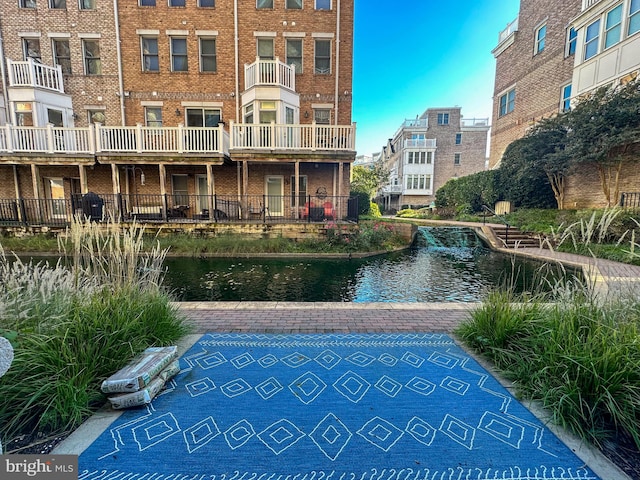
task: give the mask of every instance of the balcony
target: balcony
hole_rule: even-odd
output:
[[[343,126],[312,124],[236,124],[231,121],[230,142],[229,150],[240,149],[270,151],[276,150],[285,151],[316,151],[320,150],[339,151],[355,151],[355,124]]]
[[[403,189],[402,185],[397,184],[395,185],[387,185],[383,187],[382,188],[382,192],[385,194],[402,194],[403,190]]]
[[[295,67],[291,65],[287,65],[278,59],[272,60],[267,60],[257,59],[254,63],[245,65],[245,91],[255,86],[275,86],[285,88],[295,92]]]
[[[408,139],[404,141],[404,148],[436,148],[436,139]]]
[[[584,11],[601,2],[603,0],[583,0],[582,3],[582,11]]]
[[[39,88],[60,93],[64,93],[64,86],[62,73],[60,65],[53,67],[38,63],[31,59],[24,61],[14,61],[7,59],[9,82],[9,87],[20,87]]]
[[[427,118],[417,118],[413,119],[407,119],[403,122],[402,127],[405,128],[421,128],[426,129],[428,126],[428,122]]]
[[[461,127],[465,128],[482,127],[489,127],[490,123],[489,122],[489,118],[473,118],[469,119],[462,119],[461,122]]]
[[[498,44],[494,50],[491,51],[495,58],[499,55],[515,41],[515,34],[518,30],[518,24],[519,20],[517,16],[516,19],[507,25],[508,26],[499,33],[499,37]]]
[[[144,127],[140,125],[124,127],[102,126],[98,124],[82,128],[66,128],[49,126],[45,127],[18,127],[8,124],[0,128],[0,153],[86,154],[108,153],[161,154],[180,154],[184,153],[197,154],[227,154],[229,147],[229,135],[220,127]]]

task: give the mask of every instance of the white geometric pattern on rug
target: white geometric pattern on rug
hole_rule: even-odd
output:
[[[182,370],[165,391],[146,407],[127,411],[80,456],[81,480],[220,480],[226,479],[299,480],[355,480],[494,479],[598,479],[581,461],[445,334],[293,335],[210,334],[205,336],[180,359]]]

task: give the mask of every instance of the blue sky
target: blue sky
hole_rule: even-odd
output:
[[[492,98],[495,72],[495,60],[490,51],[497,46],[499,32],[518,16],[519,0],[355,0],[353,99],[353,121],[357,122],[356,146],[359,154],[369,155],[380,150],[405,119],[412,118],[429,108],[461,106],[464,118],[491,117]]]

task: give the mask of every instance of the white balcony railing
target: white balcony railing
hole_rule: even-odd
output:
[[[500,44],[510,37],[512,34],[518,30],[518,17],[515,17],[517,18],[510,23],[509,23],[506,28],[499,33],[499,39],[498,44]]]
[[[229,134],[221,127],[144,127],[140,125],[129,127],[121,127],[103,126],[98,124],[82,128],[63,128],[50,125],[43,127],[18,127],[8,124],[0,128],[0,152],[9,153],[18,153],[23,152],[56,154],[60,153],[79,154],[114,153],[197,153],[201,154],[228,153],[229,145]]]
[[[469,119],[462,119],[461,122],[461,126],[464,127],[488,127],[489,125],[489,118],[473,118]]]
[[[413,119],[407,119],[404,121],[402,126],[406,128],[425,128],[425,130],[428,126],[428,122],[427,118],[417,118]]]
[[[267,60],[257,59],[254,63],[245,65],[245,90],[255,86],[265,85],[270,86],[277,86],[286,88],[295,91],[295,67],[292,65],[288,65],[282,62],[278,59],[272,60]]]
[[[401,194],[403,190],[403,189],[402,185],[396,184],[395,185],[391,184],[392,185],[387,185],[383,187],[382,188],[383,193],[390,194]]]
[[[601,2],[603,0],[583,0],[582,3],[582,11],[584,11],[588,9],[596,4]]]
[[[355,124],[344,126],[309,124],[302,125],[298,124],[235,124],[231,121],[230,142],[230,149],[279,150],[338,150],[355,151]]]
[[[436,139],[408,139],[404,141],[404,148],[436,148]]]
[[[26,61],[19,61],[17,62],[7,59],[9,82],[9,87],[23,87],[40,88],[54,91],[64,93],[64,88],[62,71],[60,65],[53,67],[38,63],[30,58]]]

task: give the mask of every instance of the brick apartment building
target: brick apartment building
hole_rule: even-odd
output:
[[[429,206],[435,199],[435,192],[450,179],[469,175],[484,170],[486,166],[486,154],[489,126],[489,119],[463,119],[460,107],[429,108],[420,116],[412,120],[405,120],[393,137],[388,142],[382,152],[382,160],[390,174],[389,183],[381,189],[378,199],[386,212],[408,207],[420,207]]]
[[[493,51],[496,60],[496,72],[493,105],[493,115],[489,164],[491,169],[498,165],[506,148],[512,141],[522,137],[530,126],[542,118],[553,116],[568,110],[581,95],[601,86],[635,77],[640,67],[640,2],[633,0],[521,0],[519,16],[499,34],[499,43]],[[565,204],[567,208],[600,207],[606,204],[595,169],[576,173],[568,179],[565,192]],[[622,191],[640,191],[640,175],[633,168],[622,172]]]
[[[197,221],[258,217],[294,220],[342,217],[346,214],[350,166],[355,158],[355,127],[351,121],[354,0],[153,0],[0,0],[0,31],[2,35],[3,95],[6,125],[0,129],[0,200],[36,199],[55,202],[51,209],[64,216],[78,208],[68,201],[91,192],[98,195],[106,208],[123,215],[166,221],[168,216]],[[29,212],[7,206],[10,215],[29,216]],[[24,112],[33,110],[28,120]]]

